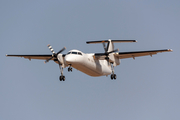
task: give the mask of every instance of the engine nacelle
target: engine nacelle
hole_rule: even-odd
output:
[[[117,66],[120,65],[120,60],[117,56],[116,58],[112,52],[109,56],[109,60],[112,64],[113,62],[113,66]]]
[[[114,56],[115,60],[113,64],[113,66],[117,66],[120,65],[120,59],[116,57],[115,58]]]
[[[58,54],[57,59],[58,57],[58,60],[62,66],[63,67],[65,68],[66,67],[65,56],[62,54]]]

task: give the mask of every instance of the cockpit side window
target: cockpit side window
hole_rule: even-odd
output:
[[[78,55],[82,55],[82,53],[78,52]]]
[[[71,54],[71,52],[66,53],[69,54]]]

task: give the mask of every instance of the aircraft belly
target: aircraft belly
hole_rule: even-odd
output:
[[[106,65],[105,65],[100,61],[90,62],[92,61],[85,61],[87,62],[82,62],[78,64],[72,64],[72,68],[73,67],[78,70],[88,75],[96,77],[101,76],[107,75],[111,74],[111,69]]]
[[[69,64],[74,68],[90,76],[94,76],[94,77],[98,76],[102,76],[111,74],[111,72],[112,72],[110,67],[107,65],[107,61],[103,60],[98,60],[92,59],[94,58],[90,55],[91,56],[78,56],[70,55],[72,56],[67,55],[65,59],[66,59],[66,64]]]
[[[93,77],[97,76],[101,76],[104,75],[98,72],[100,71],[97,71],[91,67],[89,69],[87,66],[80,64],[82,65],[73,65],[71,66],[78,70],[90,76],[95,76]]]

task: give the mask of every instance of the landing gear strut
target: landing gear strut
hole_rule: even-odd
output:
[[[115,73],[114,75],[114,67],[112,63],[111,65],[112,73],[110,77],[112,81],[114,79],[115,81],[117,77]]]
[[[62,68],[60,64],[59,63],[60,73],[61,71],[61,76],[59,78],[60,81],[65,81],[65,76],[63,74],[63,66]]]

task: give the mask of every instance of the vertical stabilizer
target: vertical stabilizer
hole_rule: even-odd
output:
[[[114,51],[114,45],[112,41],[111,40],[110,38],[108,41],[107,47],[107,51],[108,53],[112,51]],[[109,58],[109,62],[114,63],[115,61],[115,59],[113,53],[110,53],[108,57]]]
[[[107,52],[110,52],[114,50],[114,46],[113,42],[109,39],[108,41],[107,48]]]

